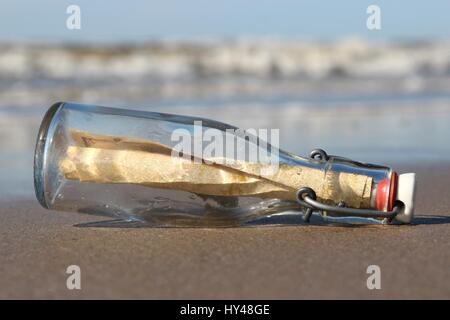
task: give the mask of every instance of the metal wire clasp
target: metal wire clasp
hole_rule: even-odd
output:
[[[397,214],[399,214],[403,206],[402,202],[396,202],[392,211],[382,211],[367,209],[350,208],[345,206],[345,203],[341,202],[336,206],[325,204],[318,201],[314,190],[308,187],[303,187],[297,190],[297,201],[305,210],[303,218],[304,222],[309,222],[313,211],[330,212],[341,216],[352,217],[379,218],[386,218],[390,222],[394,219]],[[342,161],[354,162],[352,160],[345,158],[334,156],[329,156],[323,149],[315,149],[310,154],[310,158],[312,158],[321,161],[327,161],[331,159],[336,159]]]

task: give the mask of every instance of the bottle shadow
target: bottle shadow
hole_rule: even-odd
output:
[[[415,225],[433,225],[450,224],[450,216],[438,215],[422,215],[414,218],[413,223]]]
[[[310,226],[331,227],[336,226],[354,228],[372,226],[378,226],[381,224],[371,223],[355,223],[355,224],[335,222],[326,222],[319,218],[313,216],[309,223],[304,222],[301,215],[275,215],[270,217],[266,217],[237,226],[218,226],[219,228],[240,227],[248,228],[255,227],[271,227],[294,226]],[[75,227],[84,228],[166,228],[208,228],[208,226],[164,226],[150,222],[134,220],[114,219],[112,220],[107,220],[76,224]],[[435,225],[450,224],[450,216],[438,215],[422,215],[415,217],[412,223],[404,226]],[[391,226],[401,226],[395,224]],[[215,226],[209,226],[209,227],[217,227]]]

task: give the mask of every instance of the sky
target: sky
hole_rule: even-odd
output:
[[[393,0],[374,1],[360,0],[327,1],[259,0],[162,0],[158,1],[142,0],[113,1],[109,0],[0,0],[0,41],[34,41],[125,42],[136,42],[154,39],[180,38],[185,39],[202,39],[260,37],[265,38],[297,38],[311,40],[326,40],[350,37],[358,37],[370,39],[416,39],[420,40],[443,39],[450,39],[450,0],[419,1]],[[381,8],[381,30],[368,30],[366,26],[367,15],[366,10],[368,6],[375,4]],[[66,26],[67,15],[66,10],[70,4],[78,5],[81,10],[81,30],[69,30]]]

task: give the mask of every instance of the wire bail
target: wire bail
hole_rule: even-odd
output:
[[[309,222],[312,215],[313,211],[330,212],[341,216],[354,217],[377,218],[384,218],[391,222],[400,212],[403,207],[403,203],[397,201],[391,211],[383,211],[368,209],[351,208],[347,207],[343,201],[339,202],[338,205],[330,205],[317,201],[317,197],[315,191],[309,187],[300,187],[296,194],[298,203],[303,207],[304,211],[303,219],[305,222]],[[347,161],[355,163],[355,162],[349,159],[336,156],[331,156],[321,149],[314,149],[310,154],[310,158],[320,161],[327,161],[334,159],[341,161]]]

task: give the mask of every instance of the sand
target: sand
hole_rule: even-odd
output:
[[[217,229],[168,228],[98,227],[89,223],[109,219],[73,213],[48,211],[40,207],[36,200],[4,201],[0,203],[0,298],[182,298],[193,299],[214,298],[294,299],[317,298],[450,298],[450,199],[449,194],[450,166],[409,167],[398,171],[412,170],[418,172],[417,218],[412,226],[381,226],[347,227],[304,225],[298,217],[276,219],[284,226],[263,225],[256,227]],[[81,266],[81,290],[67,290],[65,268],[73,264]],[[374,264],[381,267],[381,290],[368,290],[366,286],[367,277],[366,268]]]

